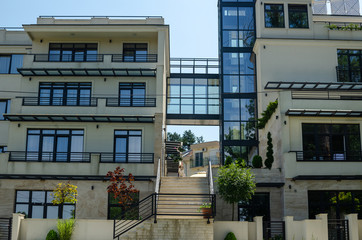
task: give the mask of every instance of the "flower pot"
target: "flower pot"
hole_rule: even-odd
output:
[[[212,208],[203,208],[201,209],[203,214],[204,218],[211,218],[212,216]]]

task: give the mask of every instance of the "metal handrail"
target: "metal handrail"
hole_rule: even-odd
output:
[[[136,54],[132,55],[120,54],[112,54],[112,62],[157,62],[158,58],[158,55],[156,54]]]
[[[299,161],[315,161],[313,162],[324,161],[354,161],[359,162],[357,161],[362,161],[362,151],[316,151],[313,150],[309,151],[289,151],[291,152],[295,152],[296,154],[296,160]]]
[[[106,101],[106,106],[113,107],[155,107],[156,105],[156,98],[149,98],[141,97],[137,98],[133,97],[134,98],[107,98]]]
[[[90,97],[20,97],[24,100],[22,100],[22,105],[25,106],[97,106],[97,104],[98,98]]]
[[[212,168],[211,159],[209,159],[208,175],[209,187],[210,188],[209,191],[210,194],[214,194],[213,178],[212,172]]]
[[[152,153],[116,153],[112,152],[108,153],[102,152],[100,154],[100,162],[103,163],[151,163],[149,164],[154,163],[154,154]]]
[[[82,162],[89,163],[91,159],[91,153],[89,152],[47,152],[27,151],[9,151],[9,161],[14,161],[19,162],[23,161],[30,162]]]
[[[104,54],[89,54],[83,53],[85,54],[29,54],[27,55],[32,55],[34,56],[33,61],[36,62],[103,62],[104,58]]]

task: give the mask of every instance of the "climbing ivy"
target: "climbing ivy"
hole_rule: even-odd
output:
[[[265,127],[266,123],[267,123],[275,111],[278,106],[278,98],[276,101],[272,102],[269,103],[265,111],[261,114],[262,116],[263,117],[258,119],[257,127],[260,129],[266,128]]]

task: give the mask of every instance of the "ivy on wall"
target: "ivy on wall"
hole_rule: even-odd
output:
[[[278,98],[276,101],[272,102],[269,103],[266,109],[262,114],[261,112],[262,117],[258,119],[257,127],[260,129],[266,128],[265,127],[265,126],[275,111],[278,106]]]
[[[354,24],[353,23],[343,26],[338,26],[334,24],[326,25],[325,27],[329,29],[330,30],[336,30],[353,31],[362,31],[362,26],[358,24]]]

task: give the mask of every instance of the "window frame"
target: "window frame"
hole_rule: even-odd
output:
[[[309,15],[308,13],[309,9],[307,4],[288,4],[288,25],[290,29],[309,29]],[[290,7],[294,7],[296,6],[305,6],[306,19],[306,23],[307,25],[303,27],[293,27],[291,24],[291,13],[300,13],[305,11],[291,11]]]
[[[285,19],[284,4],[280,3],[265,3],[264,6],[264,27],[267,28],[285,28]],[[269,12],[275,12],[282,13],[282,26],[267,26],[266,17],[266,13]],[[266,9],[267,5],[270,6],[282,6],[282,9],[280,10],[268,10]]]
[[[114,163],[131,163],[133,162],[128,160],[130,160],[130,155],[128,154],[139,154],[141,159],[142,159],[143,145],[143,131],[140,129],[115,129],[114,132],[114,142],[113,149]],[[116,153],[117,142],[117,138],[125,138],[126,140],[126,149],[124,161],[118,161],[116,160],[117,156],[116,157],[117,151]],[[140,139],[140,152],[138,153],[130,153],[129,150],[129,141],[130,137],[139,137]],[[117,134],[118,131],[124,131],[128,133],[124,135],[122,134]],[[133,131],[137,131],[141,133],[138,135],[129,133]]]
[[[195,167],[202,167],[203,165],[203,161],[204,157],[203,156],[203,152],[195,152]]]
[[[112,195],[112,193],[108,193],[107,210],[107,220],[116,220],[113,218],[111,218],[111,208],[118,207],[119,207],[123,208],[124,211],[124,207],[122,204],[116,203],[111,203],[111,198],[114,198],[110,195]],[[133,198],[133,202],[130,204],[132,205],[139,202],[140,192],[138,192],[133,194],[136,194],[136,196],[137,197]]]
[[[0,75],[3,74],[21,74],[18,71],[14,72],[12,72],[13,64],[14,64],[13,61],[13,56],[23,56],[23,58],[25,54],[1,54],[0,57],[8,57],[10,58],[9,62],[9,66],[8,71],[3,73],[1,72],[0,71]],[[23,59],[22,57],[21,66],[18,67],[21,68],[23,64]]]
[[[55,43],[53,42],[54,43],[49,43],[49,45],[48,58],[49,62],[97,62],[98,50],[98,43]],[[78,48],[74,46],[78,45],[82,45],[80,44],[84,44],[86,48]],[[76,55],[77,51],[79,51],[80,50],[84,50],[83,54],[81,55]],[[55,60],[50,59],[53,56],[59,56],[59,59]],[[58,48],[52,48],[52,45],[60,45],[60,47]],[[96,53],[92,54],[87,53],[87,51],[96,51]],[[69,45],[72,44],[72,47],[70,48],[65,47],[64,45]],[[89,45],[96,45],[96,48],[89,47]],[[59,51],[59,53],[51,53],[51,51]],[[88,57],[93,55],[96,57],[89,59]],[[73,53],[64,53],[64,51],[70,51]],[[83,56],[81,60],[78,60],[81,56]],[[69,56],[65,58],[64,59],[65,56]],[[70,58],[68,57],[71,56]]]
[[[126,62],[147,62],[147,57],[149,53],[149,48],[148,43],[123,43],[123,51],[122,49],[123,57],[123,61]],[[147,52],[141,54],[136,52],[138,51],[142,51]],[[134,47],[129,47],[127,46],[132,46],[130,45],[134,45]],[[130,53],[125,53],[128,52]]]
[[[119,98],[119,106],[126,106],[124,107],[131,106],[141,106],[141,107],[146,105],[146,83],[144,82],[120,82],[119,85],[119,92],[118,90]],[[121,90],[130,90],[129,104],[121,102],[121,99],[127,99],[125,98],[121,98]],[[143,97],[136,97],[135,99],[134,92],[135,89],[140,89],[144,90],[144,94]],[[138,103],[133,101],[136,99],[142,100]]]
[[[47,208],[50,206],[57,206],[58,208],[58,214],[57,218],[62,219],[63,219],[63,214],[64,206],[74,206],[74,218],[76,215],[76,204],[74,203],[52,204],[54,203],[48,202],[47,203],[47,199],[48,193],[53,192],[53,190],[26,190],[19,189],[15,190],[15,197],[14,208],[13,212],[16,213],[17,204],[29,205],[28,206],[28,213],[26,217],[28,218],[32,218],[32,212],[33,206],[43,206],[43,218],[40,219],[48,219],[47,216]],[[33,192],[45,192],[45,198],[43,202],[41,203],[34,203],[32,202],[32,198]],[[18,202],[17,195],[18,192],[29,192],[29,195],[28,202]]]
[[[5,103],[5,110],[2,114],[2,112],[0,112],[0,121],[6,121],[3,115],[6,114],[10,113],[10,111],[11,99],[0,99],[0,103],[6,102]]]

